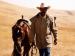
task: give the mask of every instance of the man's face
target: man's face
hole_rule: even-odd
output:
[[[46,14],[46,12],[41,12],[41,16],[45,16]]]

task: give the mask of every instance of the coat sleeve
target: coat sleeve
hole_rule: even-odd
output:
[[[53,34],[54,38],[57,39],[57,30],[55,25],[54,24],[53,20],[50,20],[50,29]]]
[[[34,18],[31,18],[30,21],[31,21],[31,25],[30,34],[30,39],[29,37],[30,43],[34,42],[35,32],[35,23]]]

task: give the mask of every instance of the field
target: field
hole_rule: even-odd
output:
[[[0,1],[0,56],[11,56],[13,48],[12,34],[11,29],[12,27],[19,18],[20,20],[22,13],[26,19],[29,19],[35,15],[39,12],[37,9],[33,9],[24,7],[19,7],[21,6],[14,5],[4,2]],[[57,45],[53,45],[53,47],[51,49],[51,55],[54,56],[75,56],[75,11],[71,11],[61,10],[56,10],[50,9],[52,10],[48,10],[48,15],[52,15],[52,17],[55,16],[57,17],[56,24],[57,22],[58,36],[58,44]]]

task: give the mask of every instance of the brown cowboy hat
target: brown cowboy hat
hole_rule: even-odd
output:
[[[47,11],[48,8],[49,10],[50,6],[45,7],[44,4],[45,3],[41,3],[40,7],[37,7],[37,9],[38,9],[43,12],[43,11]]]

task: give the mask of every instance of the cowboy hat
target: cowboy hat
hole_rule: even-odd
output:
[[[46,10],[50,8],[49,6],[45,7],[44,4],[45,3],[41,3],[40,7],[37,7],[37,9],[38,9],[42,12],[48,11]]]

